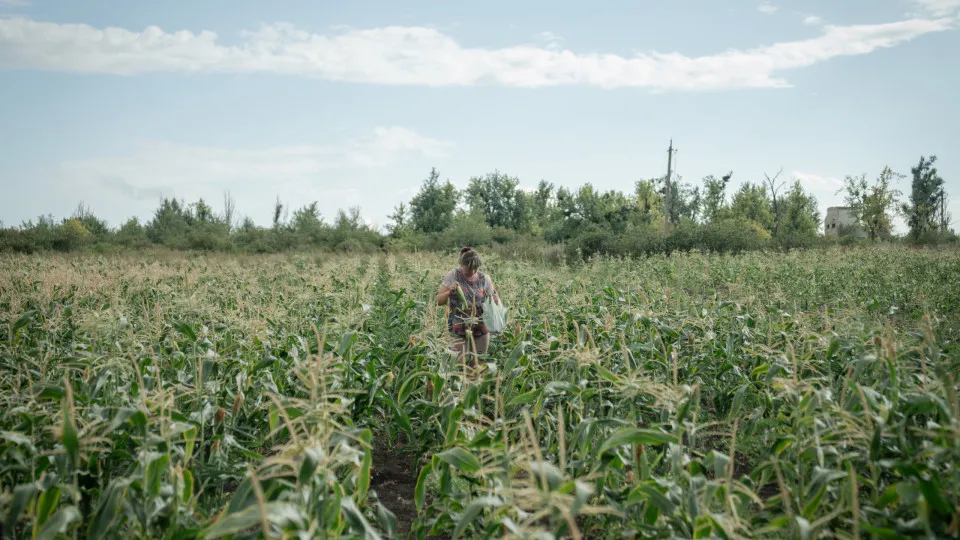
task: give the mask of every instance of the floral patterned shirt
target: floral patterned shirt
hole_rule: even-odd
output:
[[[483,314],[483,303],[488,295],[492,296],[496,294],[491,280],[482,272],[478,272],[473,280],[468,280],[458,268],[450,271],[444,276],[442,283],[445,287],[454,289],[448,299],[448,329],[454,336],[465,337],[466,326],[470,323],[465,318],[476,318],[480,320],[472,324],[471,331],[474,337],[479,337],[487,334],[488,332],[482,318]],[[455,285],[459,285],[467,304],[465,306],[460,297],[455,289]]]

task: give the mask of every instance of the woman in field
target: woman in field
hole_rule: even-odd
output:
[[[498,292],[489,276],[479,271],[481,264],[480,255],[470,247],[463,247],[460,252],[458,268],[451,270],[444,276],[436,298],[438,305],[448,304],[447,319],[448,330],[451,336],[453,350],[462,361],[466,352],[482,355],[487,353],[489,342],[489,333],[483,321],[483,303],[489,295],[499,303]]]

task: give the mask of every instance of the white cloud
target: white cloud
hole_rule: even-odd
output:
[[[778,7],[771,4],[767,2],[763,2],[759,4],[757,9],[762,13],[768,15],[772,15],[776,13],[779,9]]]
[[[429,138],[402,127],[377,127],[370,138],[349,144],[346,155],[351,163],[361,166],[385,166],[397,155],[405,152],[414,153],[418,152],[427,157],[444,157],[452,146],[452,143]]]
[[[823,176],[816,174],[799,171],[794,171],[791,176],[795,179],[799,180],[805,189],[818,195],[818,199],[825,200],[835,200],[843,196],[836,193],[842,188],[844,184],[843,179],[829,176]]]
[[[31,4],[31,2],[27,0],[0,0],[0,9],[8,8],[29,7]]]
[[[819,37],[697,57],[674,53],[649,52],[627,57],[611,54],[583,53],[525,45],[494,49],[466,48],[435,28],[395,26],[315,35],[288,24],[271,24],[242,34],[243,40],[239,45],[222,45],[214,32],[164,31],[154,25],[139,33],[120,28],[99,29],[88,25],[38,22],[22,17],[0,19],[0,67],[125,75],[154,72],[267,73],[340,81],[397,85],[451,86],[496,85],[515,87],[536,87],[566,85],[586,85],[606,88],[645,87],[657,90],[711,90],[751,87],[788,87],[788,82],[776,75],[780,72],[808,66],[842,56],[866,54],[909,41],[925,34],[952,29],[951,20],[914,19],[878,25],[824,26]]]
[[[545,45],[547,49],[552,50],[560,50],[561,46],[562,38],[558,35],[554,33],[547,31],[539,33],[538,37]]]
[[[814,26],[818,26],[823,23],[823,19],[818,16],[811,15],[804,18],[803,23],[806,25]]]
[[[360,205],[365,219],[387,209],[381,207],[391,201],[390,189],[383,190],[382,170],[389,166],[390,174],[403,177],[404,194],[417,188],[406,186],[409,179],[396,171],[429,168],[428,158],[443,158],[454,144],[425,137],[403,127],[378,127],[365,137],[332,145],[296,145],[249,149],[186,145],[160,141],[139,142],[125,155],[69,161],[60,164],[55,191],[63,196],[81,199],[106,212],[112,223],[119,223],[132,211],[139,210],[141,217],[147,217],[161,196],[185,199],[188,203],[202,198],[215,206],[219,204],[224,190],[231,190],[241,212],[252,212],[258,222],[268,223],[275,196],[294,209],[317,200],[322,213],[332,220],[338,210]]]
[[[316,181],[318,175],[325,171],[386,166],[404,154],[420,154],[427,157],[443,157],[453,144],[425,137],[402,127],[377,127],[370,136],[340,145],[318,146],[284,146],[261,149],[242,149],[183,145],[167,142],[140,142],[132,155],[65,162],[61,166],[63,177],[69,180],[113,188],[125,196],[138,198],[142,195],[152,196],[162,189],[175,189],[200,183],[276,182],[308,185]]]
[[[954,15],[960,15],[960,0],[913,0],[913,3],[920,9],[923,14],[936,17],[942,17]]]

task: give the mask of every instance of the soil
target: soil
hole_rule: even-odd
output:
[[[701,440],[703,448],[702,453],[704,456],[712,450],[716,450],[723,453],[728,453],[730,449],[729,438],[716,435],[708,435]],[[752,470],[752,465],[748,456],[737,450],[733,460],[734,469],[733,474],[734,478],[738,478],[744,475],[748,475]]]
[[[749,457],[738,451],[734,457],[734,478],[739,478],[745,475],[749,475],[752,470],[753,465]],[[729,440],[718,436],[708,436],[705,441],[704,446],[707,448],[703,451],[704,455],[714,448],[721,452],[729,452]],[[758,496],[765,501],[771,497],[780,494],[779,486],[775,483],[769,483],[759,487],[756,491]]]
[[[373,455],[373,467],[371,473],[371,489],[375,491],[381,503],[395,515],[397,520],[396,538],[404,538],[408,536],[412,522],[417,518],[417,512],[414,500],[414,493],[417,480],[417,471],[414,458],[400,446],[396,448],[375,448]]]

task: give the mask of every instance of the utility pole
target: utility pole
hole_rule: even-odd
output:
[[[940,199],[941,211],[940,228],[941,235],[946,231],[945,208],[945,187],[941,186]]]
[[[664,229],[665,235],[669,235],[670,204],[671,192],[672,161],[672,157],[675,150],[672,145],[672,138],[671,138],[668,150],[668,163],[666,179],[666,187],[664,199]]]

